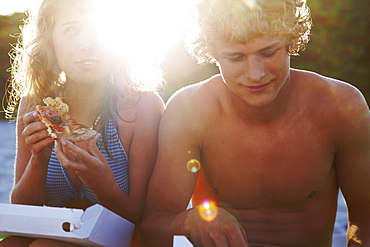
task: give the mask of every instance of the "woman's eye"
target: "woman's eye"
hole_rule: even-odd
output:
[[[70,33],[78,31],[78,28],[74,26],[69,26],[71,27],[68,27],[64,29],[64,33]]]

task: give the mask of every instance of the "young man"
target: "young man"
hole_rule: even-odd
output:
[[[157,162],[150,184],[145,215],[142,226],[142,237],[144,246],[171,246],[173,235],[185,235],[197,246],[331,246],[339,188],[343,193],[347,204],[349,216],[349,228],[347,236],[349,246],[370,246],[370,140],[369,109],[362,94],[349,84],[310,72],[290,68],[290,55],[295,55],[307,45],[311,25],[310,12],[304,0],[261,0],[257,2],[237,0],[202,0],[198,6],[199,31],[191,49],[192,55],[200,61],[209,61],[218,63],[221,74],[181,90],[171,98],[161,122]],[[186,210],[187,203],[192,199],[193,208]],[[187,169],[187,165],[197,165],[199,169]]]

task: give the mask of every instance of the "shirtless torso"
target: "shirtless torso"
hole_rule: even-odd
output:
[[[194,229],[189,233],[189,220],[190,211],[184,211],[188,200],[192,197],[193,207],[199,206],[205,199],[215,201],[217,205],[232,214],[244,230],[249,246],[331,246],[339,186],[348,195],[347,202],[349,208],[361,203],[369,191],[356,191],[356,197],[351,194],[357,189],[351,186],[353,175],[362,184],[368,175],[359,173],[357,169],[365,168],[369,161],[368,139],[369,129],[368,123],[369,112],[362,96],[350,85],[309,72],[290,69],[288,78],[275,101],[282,97],[283,105],[276,114],[257,115],[264,109],[258,108],[254,115],[248,115],[248,111],[242,111],[246,106],[237,108],[244,103],[230,91],[219,74],[207,81],[191,86],[180,92],[171,100],[162,119],[161,128],[159,157],[150,187],[147,205],[148,220],[155,221],[159,229],[146,228],[148,221],[144,221],[143,228],[147,238],[154,232],[184,234],[193,239],[195,231],[210,235],[214,242],[224,242],[211,234],[210,223],[191,223]],[[189,172],[186,168],[186,162],[191,159],[199,159],[201,167],[197,173]],[[226,225],[221,216],[213,224]],[[167,216],[163,218],[163,211],[167,211]],[[353,125],[363,131],[354,130]],[[348,146],[358,147],[356,151]],[[361,143],[367,143],[364,147]]]
[[[305,83],[299,77],[306,77],[303,72],[293,71],[291,77],[294,81],[293,85],[287,85],[300,92],[291,99],[284,113],[278,117],[261,121],[250,121],[243,119],[233,110],[226,87],[219,76],[199,87],[199,94],[204,93],[200,99],[213,98],[207,103],[198,102],[200,110],[204,109],[203,114],[195,115],[197,119],[202,118],[200,122],[205,123],[202,138],[202,146],[200,150],[200,164],[199,179],[193,198],[194,206],[202,203],[203,199],[214,199],[220,207],[224,208],[236,217],[247,233],[249,243],[272,244],[286,246],[312,245],[329,246],[336,212],[336,199],[338,191],[334,161],[336,149],[333,139],[333,126],[336,120],[332,118],[332,123],[327,122],[327,118],[337,114],[338,108],[330,97],[322,78],[311,75],[310,87],[305,89]],[[325,103],[314,101],[313,93],[328,95]],[[206,87],[214,87],[211,91]],[[311,84],[317,84],[314,88]]]

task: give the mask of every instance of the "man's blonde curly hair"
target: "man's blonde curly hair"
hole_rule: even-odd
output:
[[[263,35],[282,35],[287,37],[289,44],[289,53],[292,55],[298,55],[300,51],[304,50],[309,40],[309,36],[312,23],[310,12],[305,0],[200,0],[198,4],[186,38],[186,45],[191,56],[196,59],[199,63],[208,62],[216,62],[213,51],[215,42],[229,42],[236,41],[245,43],[256,37]]]

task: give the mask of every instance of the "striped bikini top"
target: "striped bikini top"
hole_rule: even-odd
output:
[[[94,204],[99,203],[93,192],[82,183],[78,192],[68,174],[66,169],[60,163],[55,154],[55,150],[53,148],[48,168],[46,186],[45,205],[52,206],[61,206],[73,199],[87,199]],[[102,143],[102,136],[100,136],[97,144],[101,152],[105,157],[113,172],[116,181],[123,192],[127,195],[129,194],[129,190],[128,157],[121,142],[119,135],[113,135],[117,132],[112,120],[109,119],[106,130],[106,137],[112,137],[106,140],[108,151],[114,159],[111,159],[107,153],[103,144]]]

